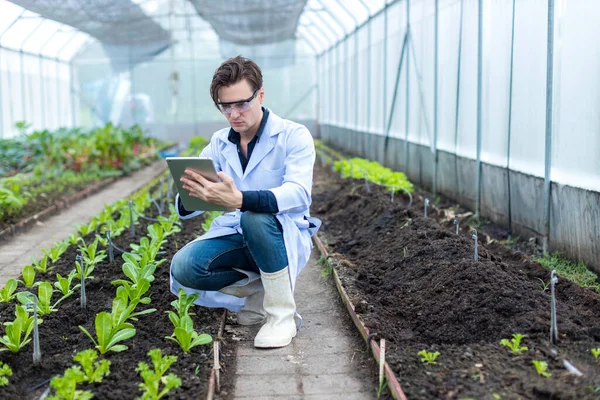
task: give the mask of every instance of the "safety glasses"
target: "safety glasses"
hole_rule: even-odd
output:
[[[256,89],[250,98],[243,100],[235,102],[219,102],[218,105],[221,112],[226,115],[230,115],[235,109],[238,113],[242,113],[248,111],[252,106],[252,102],[255,98],[259,90],[260,89]]]

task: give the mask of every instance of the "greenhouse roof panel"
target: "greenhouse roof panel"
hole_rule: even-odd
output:
[[[190,0],[195,7],[199,15],[208,21],[221,39],[235,44],[242,45],[269,44],[295,38],[299,18],[303,11],[307,0],[234,0],[219,2],[204,0]]]

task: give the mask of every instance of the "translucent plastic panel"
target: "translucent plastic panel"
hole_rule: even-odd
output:
[[[437,149],[454,152],[457,144],[457,118],[456,113],[457,107],[457,94],[458,76],[459,46],[461,18],[461,0],[440,1],[439,12],[439,44],[438,49],[439,53],[438,78],[438,134]],[[463,47],[465,44],[465,39],[463,34]]]
[[[460,76],[458,120],[458,137],[456,149],[456,153],[461,156],[476,159],[477,150],[477,71],[477,62],[478,13],[478,0],[464,0],[462,42]]]
[[[5,0],[0,0],[0,34],[4,33],[10,26],[19,16],[24,10],[20,7],[16,5]]]
[[[547,0],[526,0],[517,2],[515,12],[515,33],[514,56],[512,124],[511,155],[511,168],[522,172],[539,176],[544,176],[544,157],[546,102],[546,70],[547,36]]]
[[[512,4],[508,2],[497,2],[484,3],[483,12],[483,29],[482,36],[483,40],[482,109],[482,152],[481,157],[482,161],[501,166],[505,166],[507,161],[508,130],[508,115],[510,96],[510,60],[511,38]]]
[[[600,47],[587,45],[593,42],[592,38],[600,37],[600,26],[594,16],[600,15],[600,3],[583,0],[558,1],[556,12],[556,18],[554,92],[554,121],[552,150],[552,180],[573,186],[600,191],[600,120],[597,115],[600,104]]]
[[[73,38],[68,41],[70,42],[65,43],[64,47],[61,51],[61,59],[66,60],[71,60],[81,49],[85,45],[90,42],[95,40],[88,35],[81,32],[77,32]]]
[[[27,18],[22,18],[16,21],[5,33],[0,43],[3,46],[10,48],[19,50],[23,44],[29,39],[43,21],[43,19],[39,17],[29,17]]]
[[[43,44],[52,39],[55,35],[57,31],[61,29],[61,25],[51,20],[45,19],[40,19],[39,21],[40,23],[34,29],[27,38],[23,36],[21,44],[23,50],[32,53],[38,53]]]
[[[431,146],[433,137],[433,106],[434,92],[433,88],[434,42],[434,11],[433,2],[426,2],[422,1],[411,7],[411,20],[412,38],[410,50],[411,84],[411,96],[410,100],[412,113],[411,118],[411,137],[415,138],[418,143]]]
[[[50,57],[65,58],[65,51],[72,43],[78,36],[78,32],[70,29],[71,30],[61,30],[57,31],[55,35],[48,42],[44,44],[43,48],[40,50],[42,54],[46,55]]]

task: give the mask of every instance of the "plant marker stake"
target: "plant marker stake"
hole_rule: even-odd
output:
[[[551,342],[556,345],[558,341],[558,332],[557,323],[556,308],[555,285],[558,281],[556,274],[556,270],[551,271],[551,278],[550,282],[551,286],[551,319],[550,338]]]
[[[38,299],[35,294],[31,293],[34,299],[33,304],[34,317],[33,340],[33,345],[34,349],[33,354],[33,363],[38,364],[41,360],[41,352],[40,348],[39,337],[37,317],[37,307]]]
[[[424,218],[427,218],[427,211],[429,204],[429,200],[430,199],[426,198],[424,200]]]
[[[365,177],[365,184],[367,193],[371,193],[370,185],[366,176]]]
[[[393,187],[392,186],[391,195],[391,202],[394,202],[394,198],[395,190],[397,188]]]
[[[219,341],[214,341],[213,344],[213,358],[215,374],[216,382],[216,387],[217,393],[220,393],[220,373],[219,352]]]
[[[129,200],[129,204],[130,220],[130,234],[131,238],[134,238],[135,236],[135,229],[133,215],[133,207],[132,202],[133,201]]]
[[[379,369],[379,386],[382,387],[384,378],[385,353],[385,339],[381,339],[380,342],[380,348]]]
[[[114,254],[110,228],[109,228],[106,233],[107,240],[108,244],[109,262],[112,264],[114,264],[115,260],[114,259]]]
[[[476,229],[473,229],[473,232],[472,237],[474,240],[474,260],[477,261],[478,261],[478,237]]]
[[[83,259],[80,254],[77,254],[76,259],[80,263],[81,271],[81,277],[80,298],[80,306],[82,310],[86,310],[86,302],[85,281],[85,265]]]
[[[456,225],[456,233],[458,236],[459,232],[459,221],[457,217],[456,216],[453,222],[454,225]]]

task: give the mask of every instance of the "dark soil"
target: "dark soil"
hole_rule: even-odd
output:
[[[102,356],[111,361],[109,376],[101,383],[80,387],[92,391],[95,399],[133,399],[141,395],[138,385],[142,380],[135,368],[140,360],[152,365],[147,353],[150,349],[161,348],[163,354],[175,355],[179,359],[167,370],[182,378],[182,387],[171,392],[168,398],[175,399],[204,398],[208,390],[208,381],[213,364],[212,344],[194,348],[186,355],[177,344],[164,338],[172,334],[173,328],[166,311],[173,309],[170,304],[176,297],[169,290],[169,263],[176,251],[200,234],[201,218],[183,222],[183,231],[170,236],[164,248],[166,262],[157,268],[154,281],[148,293],[152,300],[150,305],[137,307],[157,308],[157,312],[139,317],[139,321],[132,323],[138,332],[133,338],[121,343],[129,346],[128,350],[120,353],[109,352]],[[59,311],[46,316],[39,329],[42,355],[42,365],[33,366],[31,360],[33,348],[31,342],[20,353],[0,352],[0,359],[8,364],[13,370],[9,386],[0,389],[0,399],[37,399],[48,386],[49,378],[64,373],[65,369],[75,364],[72,358],[79,351],[94,347],[92,342],[77,326],[82,325],[93,334],[95,314],[102,311],[110,311],[116,288],[109,282],[124,276],[121,270],[122,260],[118,257],[114,266],[106,260],[96,266],[93,274],[94,278],[86,284],[88,311],[82,312],[79,305],[79,292],[59,305]],[[195,306],[193,319],[196,332],[209,333],[216,339],[224,311]],[[235,367],[235,346],[234,342],[223,344],[221,351],[221,383],[224,392],[232,392]],[[75,247],[71,246],[47,277],[36,276],[36,280],[46,279],[54,282],[56,271],[64,276],[74,268]],[[136,237],[131,240],[128,230],[113,241],[121,249],[129,249],[129,243],[139,243],[142,232],[147,232],[148,222],[140,219],[136,229]],[[0,303],[0,321],[14,320],[14,304]],[[149,208],[145,216],[156,217],[156,208]],[[93,239],[88,237],[86,243]]]
[[[38,194],[35,198],[29,200],[25,206],[13,215],[7,216],[0,220],[0,232],[24,219],[32,216],[54,205],[59,201],[63,200],[69,196],[97,183],[103,179],[98,178],[93,180],[70,186],[65,186],[63,190],[50,191],[48,192]]]
[[[556,288],[560,339],[557,347],[549,343],[550,293],[541,289],[542,281],[549,282],[549,272],[523,254],[515,252],[494,241],[489,244],[485,235],[479,235],[479,261],[474,261],[474,242],[467,226],[463,223],[460,234],[456,235],[452,219],[445,210],[430,207],[427,219],[423,217],[423,204],[418,195],[412,208],[407,210],[408,200],[397,195],[393,203],[389,191],[371,184],[369,194],[362,181],[342,180],[327,169],[316,167],[312,213],[324,221],[320,235],[328,245],[338,263],[338,270],[358,313],[371,331],[388,342],[387,359],[409,399],[515,398],[548,399],[600,398],[600,368],[589,349],[600,347],[600,296],[592,291],[560,278]],[[530,349],[518,356],[499,343],[502,338],[510,338],[514,332],[526,335],[523,344]],[[436,365],[422,365],[417,354],[421,350],[441,352]],[[532,364],[533,360],[547,360],[552,378],[539,377]],[[570,361],[585,375],[581,377],[569,374],[563,365],[563,359]]]

